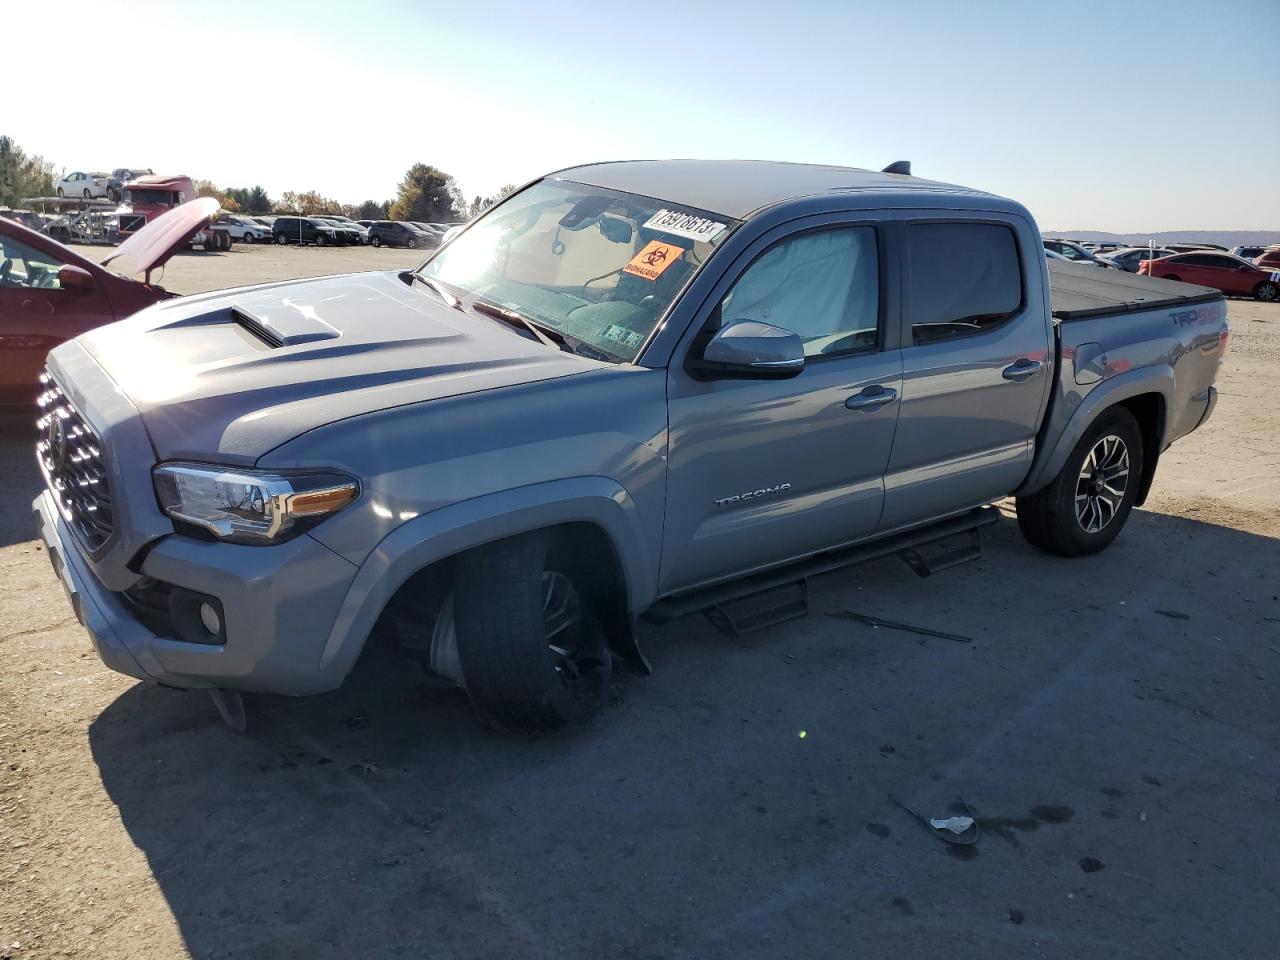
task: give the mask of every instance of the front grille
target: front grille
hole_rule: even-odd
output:
[[[107,464],[100,439],[46,370],[40,377],[43,390],[37,401],[40,414],[37,424],[39,438],[36,447],[38,461],[47,484],[54,495],[63,518],[89,550],[97,550],[110,538],[113,528],[113,511],[107,475]]]

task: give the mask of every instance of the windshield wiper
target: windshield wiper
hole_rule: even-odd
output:
[[[416,281],[420,282],[429,287],[434,292],[449,306],[461,310],[461,301],[446,288],[444,284],[432,278],[423,276],[413,271],[405,271],[400,274],[400,278],[409,285]]]
[[[545,345],[573,350],[568,345],[568,338],[561,332],[553,328],[544,326],[515,311],[487,301],[477,299],[471,302],[471,307],[477,312],[508,323],[509,325],[520,326],[526,329]]]

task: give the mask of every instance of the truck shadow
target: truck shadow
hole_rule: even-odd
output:
[[[36,537],[36,530],[30,507],[31,502],[41,491],[44,483],[35,460],[35,413],[33,405],[31,412],[0,412],[0,515],[0,547],[31,540]]]
[[[981,796],[974,769],[1023,802],[1095,806],[1112,783],[1134,783],[1170,728],[1219,735],[1188,710],[1156,723],[1109,720],[1107,749],[1098,751],[1100,715],[1172,708],[1133,697],[1134,678],[1158,670],[1168,691],[1203,687],[1203,658],[1195,651],[1207,632],[1217,642],[1215,657],[1253,660],[1257,633],[1279,614],[1273,587],[1277,540],[1211,524],[1139,511],[1113,550],[1086,561],[1059,561],[1031,551],[1008,521],[995,528],[984,559],[922,583],[895,561],[883,561],[816,581],[810,617],[730,643],[699,619],[686,620],[646,638],[656,676],[618,680],[611,709],[587,728],[537,740],[497,736],[477,724],[462,693],[426,686],[419,673],[388,657],[366,658],[340,692],[305,700],[257,698],[250,703],[251,733],[240,737],[221,726],[206,696],[139,685],[127,690],[92,722],[88,739],[104,785],[163,893],[192,956],[778,956],[760,944],[795,937],[807,956],[842,952],[851,903],[863,937],[899,937],[904,909],[887,907],[886,876],[921,908],[914,872],[969,870],[947,881],[951,911],[978,903],[983,883],[1031,882],[998,857],[999,838],[986,840],[985,878],[948,858],[884,799],[929,793],[998,807],[1008,797]],[[971,645],[864,627],[825,614],[849,608],[974,636]],[[1178,872],[1185,843],[1154,845],[1149,877]],[[1078,847],[1092,853],[1107,822],[1078,817],[1072,828]],[[1028,728],[1004,733],[999,756],[964,766],[1015,716]],[[979,939],[1021,950],[1018,928],[1002,920]],[[1179,893],[1156,884],[1149,908],[1176,916]],[[1115,644],[1102,632],[1129,629],[1160,637],[1159,644]],[[1161,778],[1174,778],[1186,748],[1165,759]],[[1248,703],[1212,705],[1222,723]],[[1070,767],[1040,757],[1088,756]],[[1063,629],[1045,623],[1047,596]],[[1223,842],[1206,820],[1204,846]],[[1275,741],[1274,716],[1256,735]]]

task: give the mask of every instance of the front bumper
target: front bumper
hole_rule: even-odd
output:
[[[218,687],[294,695],[316,694],[339,686],[348,666],[337,661],[321,666],[322,652],[357,568],[307,535],[277,546],[257,547],[205,542],[173,535],[154,542],[141,561],[141,577],[218,598],[225,614],[225,644],[192,643],[153,630],[136,617],[123,594],[108,589],[92,572],[47,490],[32,503],[41,538],[79,621],[84,625],[100,658],[110,669],[136,678],[182,688]]]

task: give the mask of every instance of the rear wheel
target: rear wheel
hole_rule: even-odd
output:
[[[1115,407],[1101,415],[1086,432],[1068,457],[1058,474],[1048,486],[1032,495],[1017,498],[1017,517],[1020,530],[1028,541],[1042,550],[1062,556],[1082,556],[1103,550],[1117,536],[1127,520],[1137,497],[1143,466],[1142,438],[1137,422],[1127,408]]]
[[[276,235],[275,240],[278,245],[286,245],[288,241],[285,235],[282,233]]]
[[[565,542],[550,531],[539,531],[480,547],[464,557],[455,585],[453,612],[456,624],[458,659],[469,695],[478,712],[490,723],[503,731],[546,732],[589,720],[601,710],[610,682],[611,664],[606,635],[588,585],[590,572],[579,569]]]
[[[1260,301],[1271,302],[1275,302],[1280,299],[1280,285],[1274,282],[1269,281],[1265,281],[1257,285],[1254,291],[1254,297]]]

